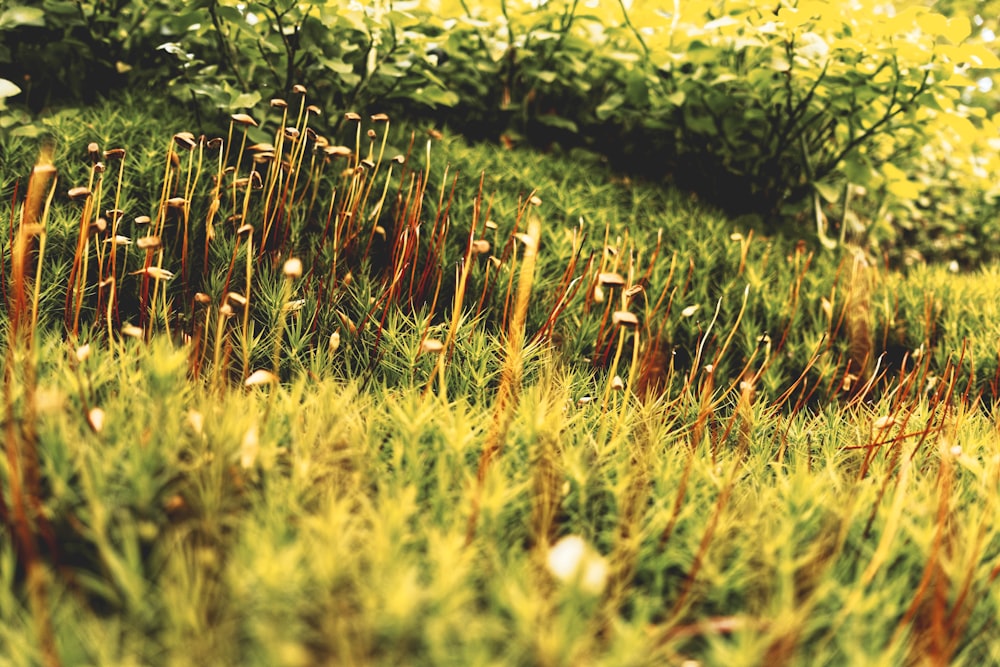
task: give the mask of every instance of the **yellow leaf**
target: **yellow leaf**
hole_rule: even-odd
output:
[[[906,174],[900,169],[892,163],[885,163],[882,167],[882,176],[888,181],[906,179]]]
[[[904,181],[892,181],[886,186],[889,193],[898,198],[904,200],[913,200],[919,198],[921,194],[921,190],[918,184],[908,180]]]
[[[934,55],[931,48],[920,41],[907,39],[899,42],[896,46],[896,51],[901,68],[910,65],[922,65],[931,62]]]
[[[955,100],[958,92],[950,88],[933,92],[934,100],[943,111],[953,111],[955,108]]]
[[[1000,69],[1000,58],[991,50],[983,45],[977,45],[973,48],[974,52],[972,57],[976,63],[978,67],[993,69]]]
[[[921,194],[920,187],[917,183],[910,181],[904,172],[894,165],[890,163],[885,163],[882,167],[882,175],[885,181],[886,188],[889,193],[901,199],[915,199]]]
[[[944,15],[928,12],[917,16],[917,23],[923,33],[936,37],[944,35],[948,30],[948,20]]]
[[[975,67],[985,69],[1000,69],[1000,57],[984,44],[963,44],[960,48],[963,59]]]
[[[910,6],[899,12],[894,16],[885,22],[888,34],[899,34],[912,32],[926,12],[925,10],[914,6]],[[924,25],[919,25],[922,29]]]
[[[965,87],[972,87],[976,85],[975,81],[966,75],[959,73],[954,73],[942,84],[947,86],[967,88]]]
[[[780,16],[785,27],[790,30],[800,27],[807,24],[814,19],[812,15],[807,9],[798,8],[794,9],[789,7],[783,7]]]
[[[969,19],[965,16],[956,16],[947,20],[947,25],[942,35],[953,44],[958,44],[967,38],[971,33],[971,25]]]
[[[955,133],[963,143],[971,145],[982,139],[979,131],[973,123],[963,116],[956,113],[949,113],[944,116],[943,120]]]
[[[950,63],[957,66],[966,65],[982,69],[1000,69],[1000,58],[989,49],[980,44],[942,45],[936,46],[936,51]]]

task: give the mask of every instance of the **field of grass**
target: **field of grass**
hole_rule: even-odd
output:
[[[6,137],[0,147],[0,192],[11,205],[0,217],[4,398],[0,509],[0,666],[51,665],[982,665],[1000,662],[1000,413],[996,408],[999,268],[956,274],[941,266],[892,272],[860,249],[813,247],[809,229],[747,229],[672,190],[619,177],[593,156],[510,151],[366,117],[326,145],[307,130],[306,100],[274,107],[208,130],[126,99],[46,120],[56,143]]]

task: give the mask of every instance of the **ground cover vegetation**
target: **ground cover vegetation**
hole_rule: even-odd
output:
[[[826,223],[833,186],[863,201],[860,186],[897,197],[881,209],[848,208],[887,226],[890,212],[934,207],[918,199],[939,195],[893,185],[894,152],[917,140],[991,127],[955,92],[968,87],[923,82],[897,65],[914,50],[953,65],[966,31],[960,20],[912,11],[919,32],[887,68],[919,111],[894,113],[881,88],[863,109],[847,108],[839,91],[813,93],[839,117],[859,113],[857,130],[890,116],[827,175],[782,176],[786,193],[806,184],[809,219],[736,217],[692,194],[619,170],[608,147],[560,139],[566,149],[541,153],[467,140],[429,126],[429,115],[383,113],[406,100],[459,109],[470,102],[447,97],[445,35],[463,35],[461,24],[422,33],[435,45],[401,33],[387,50],[345,46],[411,14],[340,11],[334,30],[344,54],[364,53],[352,98],[290,77],[308,71],[317,50],[304,39],[331,4],[227,7],[213,3],[192,11],[217,16],[196,25],[191,16],[172,57],[219,37],[229,63],[186,67],[173,88],[181,98],[151,100],[145,91],[33,115],[22,106],[0,132],[4,461],[0,466],[0,664],[988,664],[998,660],[997,272],[992,263],[961,272],[920,262],[903,272],[888,267],[875,231],[864,242]],[[544,42],[550,60],[562,62],[581,47],[569,26],[611,24],[582,18],[577,5],[508,9],[506,20],[463,13],[484,49],[506,29],[500,60],[468,55],[487,83],[520,35]],[[498,118],[496,132],[528,138],[537,122],[573,133],[589,126],[541,92],[518,102],[484,99],[479,118]],[[129,5],[107,15],[134,22],[109,62],[125,79],[152,67],[148,81],[176,74],[139,45],[152,31],[140,27],[169,5]],[[770,35],[741,5],[683,33],[680,14],[669,17],[683,51],[735,47],[727,15]],[[623,29],[600,28],[593,44],[610,44],[605,35],[649,52],[616,58],[629,72],[652,63],[657,34],[634,14]],[[3,8],[8,31],[75,24],[77,17],[33,13],[29,5]],[[987,187],[955,182],[945,203],[992,205]],[[403,52],[439,58],[421,85],[419,66],[374,73]],[[957,142],[949,164],[972,180],[978,145]],[[625,128],[629,101],[600,93]],[[940,254],[930,236],[913,235],[925,256]],[[514,17],[554,24],[520,32]],[[225,108],[225,114],[189,103],[191,94]],[[685,124],[678,142],[705,142]],[[871,168],[860,183],[852,160]]]

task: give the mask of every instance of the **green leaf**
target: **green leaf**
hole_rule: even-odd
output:
[[[599,120],[605,120],[611,116],[615,111],[621,107],[625,99],[623,95],[619,93],[614,93],[606,98],[595,110],[595,114]]]
[[[340,75],[348,75],[354,73],[354,66],[351,64],[341,59],[322,58],[318,59],[320,63],[334,73]]]
[[[459,102],[459,98],[457,94],[451,91],[442,89],[435,86],[416,88],[413,96],[416,100],[432,107],[442,106],[449,107],[455,106]]]
[[[80,21],[79,7],[71,0],[47,0],[44,4],[44,10],[45,16],[50,26],[57,26],[62,27],[69,24],[74,24]]]
[[[918,184],[910,180],[906,173],[892,163],[886,163],[882,165],[882,175],[885,180],[885,186],[889,193],[901,199],[908,200],[915,199],[920,196],[921,191]]]
[[[731,73],[722,73],[715,77],[708,85],[713,86],[717,86],[721,84],[726,83],[733,81],[738,80],[738,78],[735,74]]]
[[[26,26],[44,27],[45,23],[45,13],[42,8],[32,7],[15,6],[8,9],[0,15],[0,29],[6,29],[11,27]]]
[[[552,127],[568,130],[577,135],[579,132],[577,124],[571,120],[554,114],[544,114],[537,117],[537,120],[542,124]]]
[[[260,101],[262,97],[260,93],[254,92],[242,93],[233,98],[230,104],[231,108],[252,108]]]
[[[871,183],[875,174],[874,170],[868,160],[858,153],[854,153],[845,160],[844,165],[844,175],[852,184],[868,186]]]
[[[47,128],[33,124],[25,124],[11,130],[10,135],[13,137],[19,137],[33,139],[43,135]]]
[[[393,64],[385,63],[378,67],[378,74],[392,78],[402,78],[406,73],[403,69]]]
[[[647,108],[649,104],[649,92],[645,78],[638,76],[631,76],[627,79],[626,86],[626,98],[630,107],[641,108]]]
[[[695,109],[690,105],[685,105],[683,109],[684,123],[685,128],[690,132],[713,136],[718,134],[718,130],[712,117],[702,108]]]
[[[838,184],[828,181],[817,181],[812,184],[819,195],[826,201],[830,203],[836,203],[840,198],[842,191],[842,187]]]
[[[719,61],[723,55],[721,49],[697,40],[691,42],[685,55],[683,62],[694,64],[707,64]]]
[[[615,51],[610,53],[608,57],[613,60],[623,64],[630,64],[639,62],[641,59],[640,55],[636,53],[621,51]]]

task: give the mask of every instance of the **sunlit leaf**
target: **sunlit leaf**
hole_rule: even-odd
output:
[[[12,27],[23,26],[28,26],[41,27],[45,25],[45,11],[39,7],[15,6],[4,11],[0,16],[0,30],[8,29]]]
[[[261,96],[259,92],[239,93],[232,101],[230,106],[233,108],[252,108],[260,102]]]
[[[968,17],[961,15],[957,15],[947,20],[947,24],[941,35],[953,44],[957,44],[968,38],[971,33],[971,25]]]
[[[18,86],[9,80],[0,78],[0,100],[18,95],[22,92]]]

